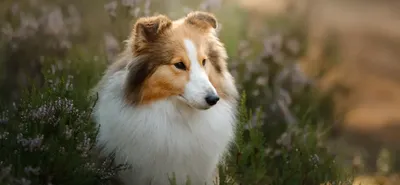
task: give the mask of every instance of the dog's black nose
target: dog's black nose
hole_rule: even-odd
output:
[[[211,95],[207,95],[205,98],[205,99],[208,105],[209,104],[211,106],[215,105],[219,100],[220,99],[219,96],[218,96],[214,94],[209,94]]]

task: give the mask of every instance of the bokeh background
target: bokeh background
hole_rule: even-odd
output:
[[[250,109],[259,111],[266,143],[274,149],[264,151],[267,155],[282,156],[292,148],[297,148],[299,138],[312,134],[314,141],[305,140],[301,146],[323,148],[326,152],[322,156],[334,156],[336,163],[343,165],[338,169],[354,173],[354,184],[361,181],[366,184],[400,184],[397,175],[400,166],[400,145],[400,1],[392,0],[1,0],[0,8],[0,101],[8,103],[18,101],[24,89],[42,85],[46,80],[42,73],[47,59],[51,59],[52,64],[49,70],[65,70],[71,65],[88,66],[98,71],[89,74],[84,70],[74,72],[73,78],[79,79],[82,75],[95,81],[106,67],[123,48],[123,43],[137,18],[162,13],[176,20],[192,10],[210,11],[215,14],[220,24],[219,36],[227,48],[229,56],[229,68],[236,79],[238,87],[247,94],[246,106]],[[279,168],[280,162],[275,162],[269,169]],[[273,158],[284,164],[286,158]],[[275,145],[284,146],[286,149],[276,149]],[[294,181],[293,184],[306,184]]]

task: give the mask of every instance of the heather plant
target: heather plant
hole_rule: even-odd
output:
[[[247,93],[246,99],[242,101],[240,117],[236,142],[231,149],[226,162],[220,170],[228,176],[223,181],[233,178],[235,183],[250,184],[320,184],[326,182],[349,184],[351,179],[351,173],[328,150],[325,142],[330,134],[330,127],[335,120],[332,114],[332,104],[328,95],[323,96],[317,92],[312,81],[306,78],[299,69],[296,59],[302,54],[301,46],[302,36],[301,30],[291,29],[284,25],[274,30],[270,30],[270,35],[263,40],[260,48],[254,48],[254,41],[246,40],[239,45],[237,58],[231,59],[231,70],[238,81],[239,87]]]
[[[82,98],[85,94],[74,88],[73,76],[70,75],[65,78],[52,66],[46,76],[47,81],[45,82],[43,87],[30,89],[23,94],[18,102],[8,106],[2,106],[0,133],[0,184],[108,184],[115,181],[117,172],[129,167],[125,165],[114,166],[112,156],[106,157],[102,157],[97,154],[94,149],[97,132],[97,128],[91,118],[91,105],[94,101],[86,101]]]
[[[76,7],[71,4],[61,6],[54,3],[44,3],[40,1],[22,1],[17,2],[2,2],[10,9],[2,9],[0,13],[4,16],[0,18],[1,23],[0,42],[0,51],[2,54],[0,58],[0,88],[9,90],[7,91],[1,91],[0,96],[3,99],[17,99],[20,91],[25,88],[29,88],[32,84],[41,85],[44,79],[40,72],[42,69],[42,61],[43,57],[65,58],[68,52],[79,35],[81,30],[81,21],[79,13]]]
[[[260,184],[283,185],[301,184],[302,185],[330,183],[341,184],[351,184],[351,179],[350,172],[345,170],[327,150],[319,141],[324,137],[318,133],[319,129],[310,123],[313,110],[309,109],[310,113],[305,113],[302,122],[308,125],[292,125],[283,131],[277,140],[269,140],[262,128],[262,121],[260,118],[261,109],[255,112],[256,117],[246,106],[246,93],[243,92],[239,112],[239,118],[236,133],[236,139],[225,159],[219,167],[219,184],[223,185],[228,184],[243,184],[256,185]],[[271,129],[271,131],[277,131],[277,129]]]

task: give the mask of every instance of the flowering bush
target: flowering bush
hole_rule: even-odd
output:
[[[65,80],[62,78],[49,78],[44,87],[26,92],[18,102],[9,107],[4,106],[1,114],[0,137],[0,184],[103,184],[107,184],[113,181],[117,172],[128,166],[113,166],[112,156],[105,158],[98,156],[93,150],[96,140],[97,128],[91,119],[91,107],[81,99],[74,97],[76,92],[71,81],[72,75]]]
[[[64,7],[55,5],[54,3],[43,3],[39,1],[27,1],[25,2],[19,2],[11,3],[8,9],[2,11],[5,16],[0,27],[0,51],[2,54],[0,58],[0,87],[9,90],[0,92],[1,97],[9,99],[17,99],[22,89],[26,88],[30,88],[32,84],[41,85],[44,79],[40,72],[42,67],[43,57],[65,58],[73,43],[81,33],[81,18],[77,9],[74,5],[70,4]],[[32,79],[31,81],[26,79]]]
[[[348,173],[336,163],[334,156],[330,155],[324,146],[320,144],[319,137],[315,131],[317,129],[312,126],[300,125],[292,125],[283,132],[280,132],[281,136],[275,140],[268,139],[268,135],[264,135],[265,131],[262,128],[262,121],[259,116],[261,111],[256,112],[256,117],[250,118],[252,114],[245,106],[246,97],[243,93],[242,104],[240,110],[240,118],[237,130],[235,143],[232,147],[227,157],[219,167],[220,181],[220,185],[231,184],[259,184],[286,185],[299,184],[301,185],[331,183],[346,185],[351,183]],[[276,132],[277,128],[270,130]],[[311,121],[306,119],[304,122]],[[307,114],[306,117],[312,114]]]

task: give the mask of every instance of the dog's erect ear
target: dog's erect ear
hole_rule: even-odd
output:
[[[141,49],[148,43],[154,42],[155,41],[171,27],[172,23],[172,22],[167,16],[163,15],[156,15],[158,16],[145,17],[139,18],[136,22],[133,29],[133,33],[134,45],[133,50],[137,51]]]
[[[206,12],[199,11],[195,11],[190,13],[186,16],[186,23],[196,26],[201,29],[203,30],[207,30],[210,28],[216,29],[218,24],[216,17],[213,14]]]

